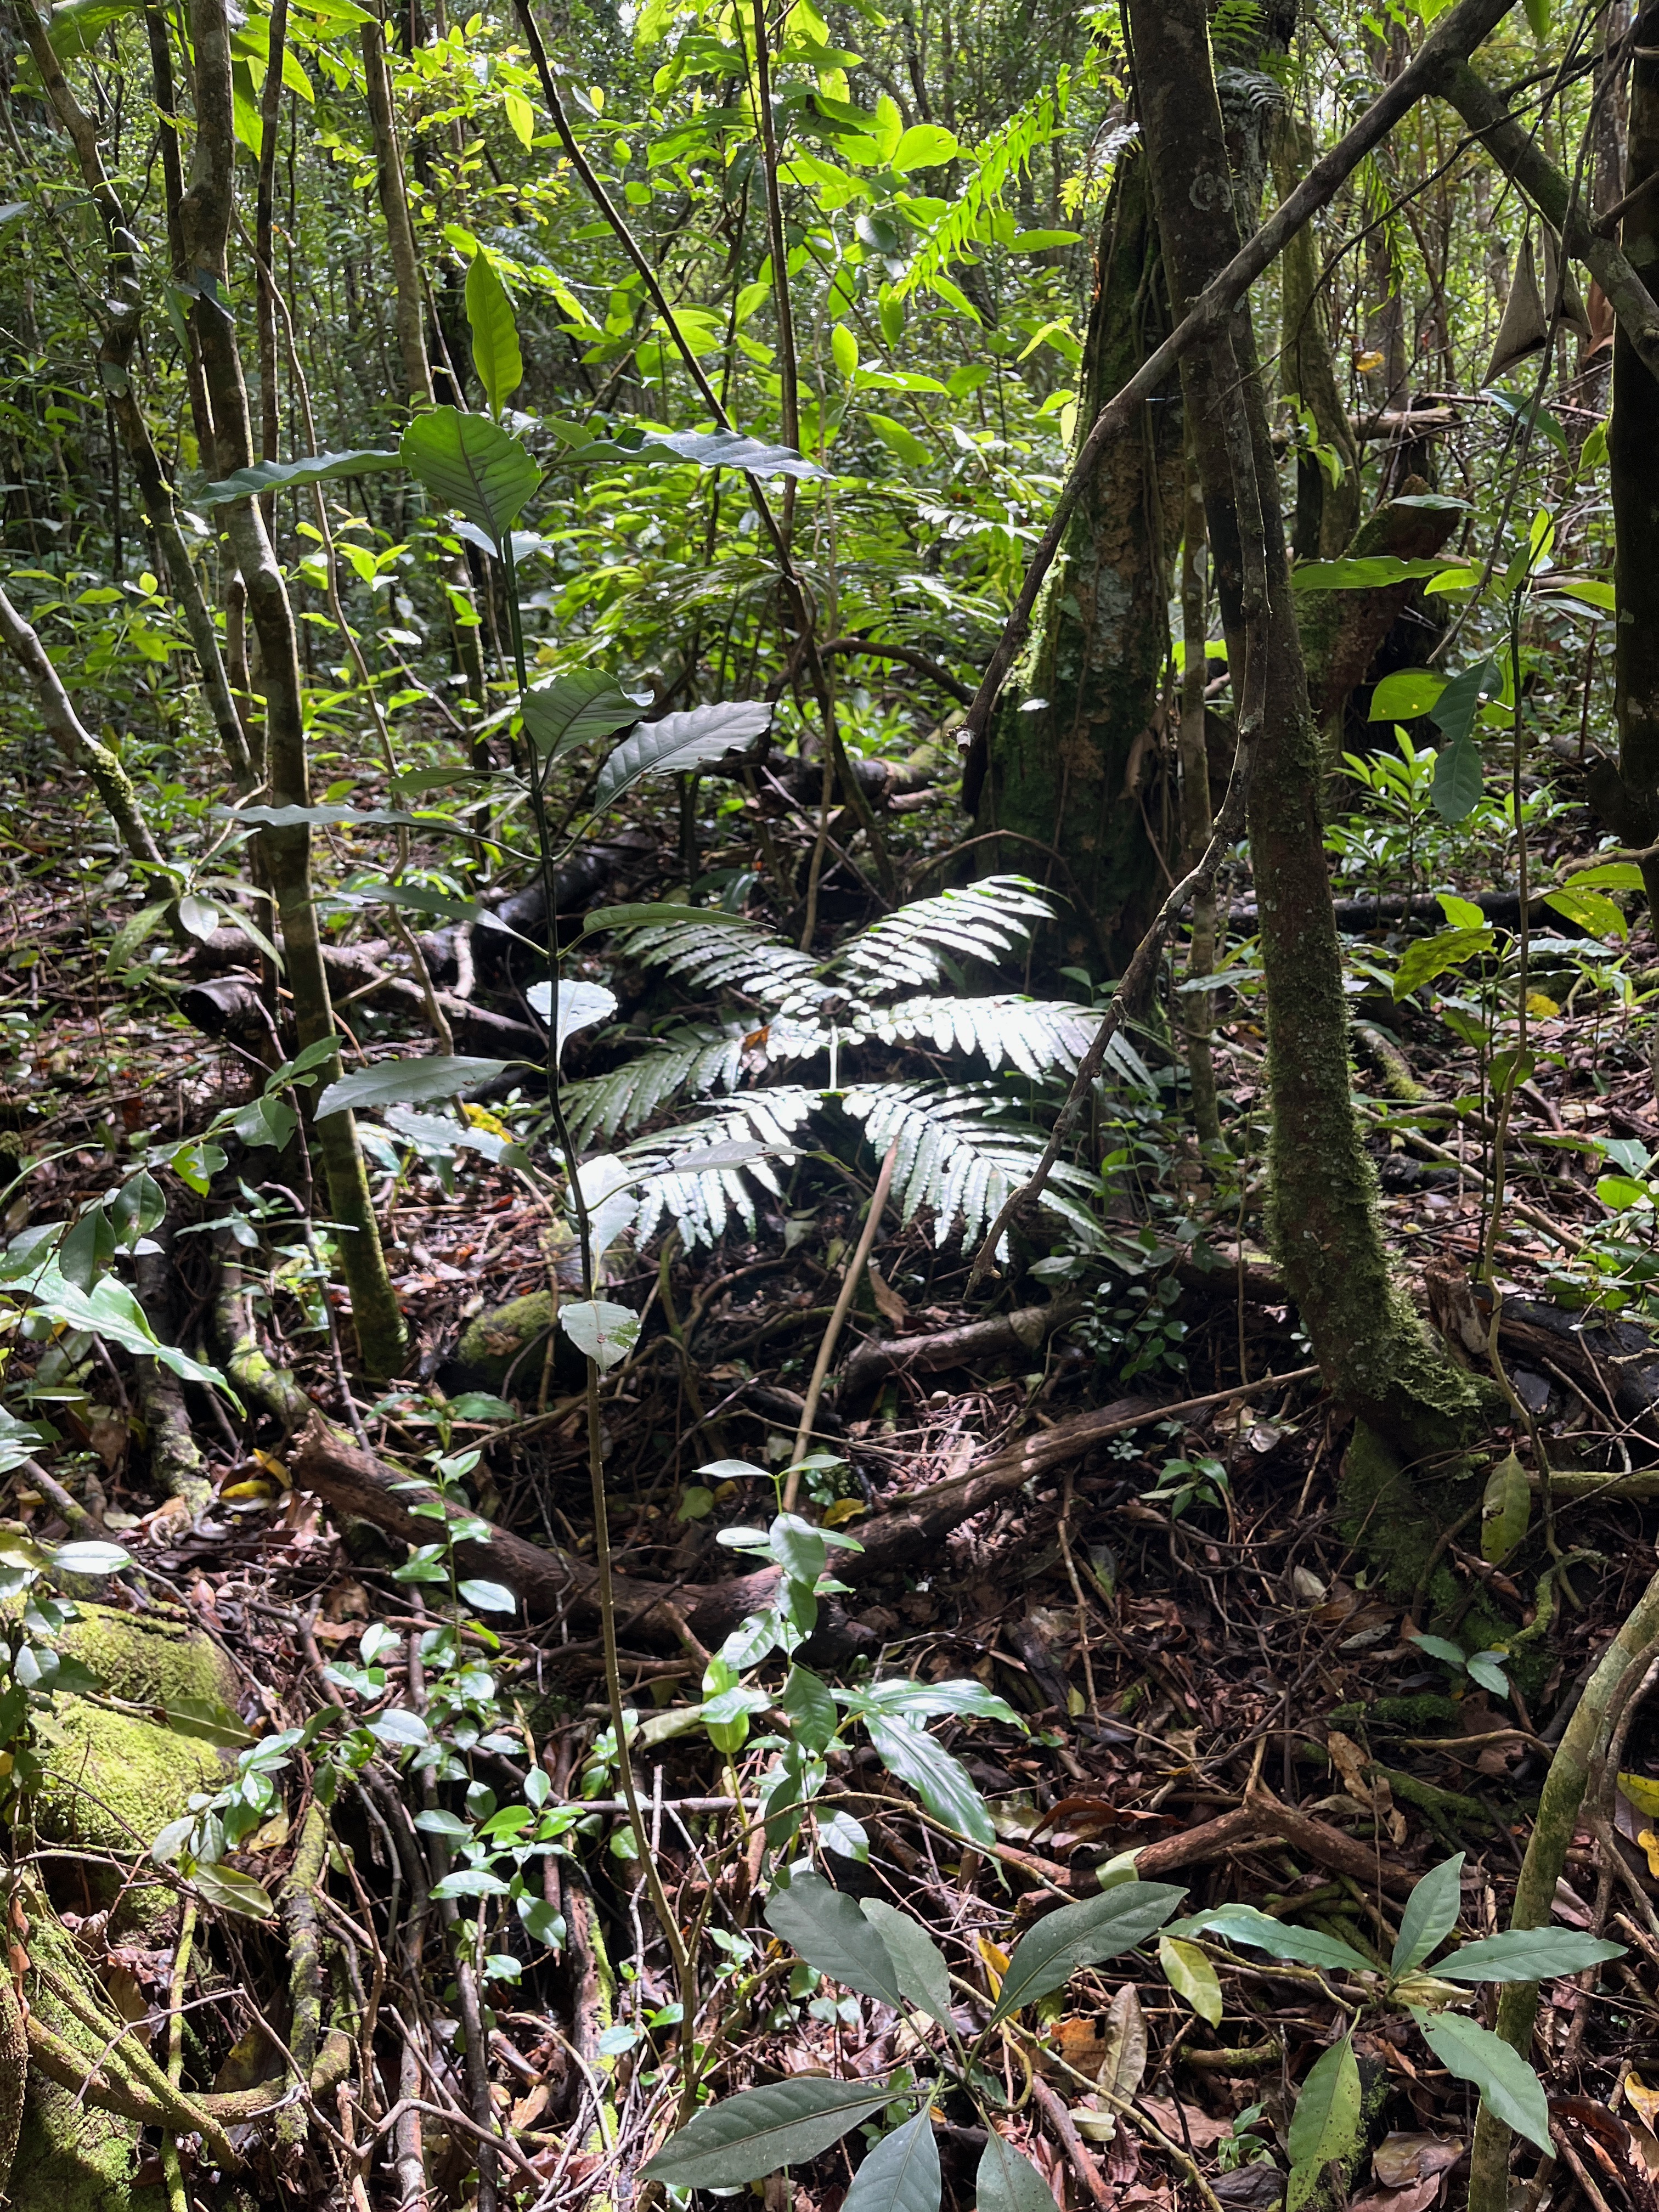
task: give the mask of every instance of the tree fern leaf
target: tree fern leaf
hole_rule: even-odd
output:
[[[572,1138],[580,1147],[641,1124],[672,1097],[733,1087],[741,1073],[743,1030],[740,1024],[720,1029],[706,1024],[678,1029],[607,1074],[580,1079],[564,1087],[562,1097]]]
[[[708,927],[695,921],[643,925],[617,933],[618,944],[629,957],[659,971],[680,976],[704,992],[732,988],[765,1004],[776,1004],[791,988],[815,978],[817,964],[809,957],[756,925]]]
[[[907,904],[857,934],[828,965],[831,970],[879,996],[907,985],[917,988],[939,980],[942,951],[955,951],[977,961],[999,963],[1013,946],[1029,938],[1033,921],[1051,917],[1054,909],[1032,882],[1020,876],[994,876]]]

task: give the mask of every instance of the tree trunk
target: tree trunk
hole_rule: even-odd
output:
[[[1431,1346],[1389,1267],[1376,1206],[1376,1181],[1352,1109],[1341,962],[1322,835],[1319,749],[1289,578],[1278,482],[1248,301],[1235,313],[1231,341],[1248,409],[1263,531],[1268,611],[1246,637],[1237,628],[1244,595],[1240,530],[1211,363],[1194,356],[1183,367],[1183,390],[1202,482],[1237,684],[1254,653],[1265,671],[1264,717],[1249,803],[1249,830],[1267,997],[1272,1121],[1269,1228],[1287,1282],[1334,1396],[1407,1459],[1457,1446],[1479,1401],[1467,1378]],[[1239,246],[1234,195],[1208,46],[1205,0],[1130,0],[1135,75],[1147,165],[1176,313],[1218,272]]]
[[[228,474],[250,464],[252,444],[247,399],[234,323],[223,302],[234,174],[231,58],[224,0],[191,0],[190,21],[194,46],[198,131],[191,184],[180,208],[180,232],[197,289],[191,309],[215,422],[218,466]],[[269,789],[275,805],[304,808],[311,804],[296,632],[287,591],[256,500],[242,500],[221,509],[261,647]],[[316,1121],[331,1209],[363,1364],[376,1377],[396,1373],[404,1347],[404,1327],[384,1260],[354,1118],[347,1110]],[[304,823],[263,830],[260,840],[281,919],[287,976],[302,1048],[331,1036],[333,1023],[310,879],[310,829]],[[323,1082],[337,1080],[342,1070],[337,1051],[321,1066]]]
[[[1358,523],[1362,495],[1359,453],[1334,370],[1328,290],[1322,283],[1316,228],[1310,223],[1292,237],[1281,258],[1281,391],[1309,410],[1318,444],[1328,451],[1341,471],[1334,482],[1328,466],[1311,452],[1298,452],[1293,545],[1297,558],[1332,560],[1344,554]],[[1304,120],[1285,110],[1278,119],[1272,146],[1275,186],[1282,202],[1317,158],[1313,133]]]
[[[1091,953],[1115,974],[1152,918],[1162,878],[1146,817],[1146,795],[1159,759],[1159,695],[1169,651],[1167,550],[1179,533],[1180,439],[1170,407],[1145,408],[1139,433],[1112,446],[1081,498],[1036,613],[1034,641],[991,728],[983,781],[964,792],[980,827],[1013,833],[998,852],[998,864],[1042,877],[1073,902],[1062,939],[1072,957]],[[1077,415],[1079,438],[1085,436],[1101,407],[1164,333],[1164,301],[1144,161],[1126,157],[1106,207]]]

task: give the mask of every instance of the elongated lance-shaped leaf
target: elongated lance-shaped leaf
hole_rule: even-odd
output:
[[[1347,2157],[1358,2142],[1361,2109],[1361,2085],[1351,2036],[1346,2036],[1323,2053],[1310,2072],[1298,2096],[1288,2133],[1287,2148],[1292,2162],[1287,2186],[1285,2212],[1296,2212],[1315,2192],[1328,2163]]]
[[[913,1790],[927,1810],[945,1826],[984,1848],[994,1844],[994,1832],[982,1797],[965,1767],[921,1725],[868,1712],[862,1717],[872,1741],[887,1771]]]
[[[465,1088],[491,1080],[504,1072],[509,1063],[501,1060],[448,1055],[432,1055],[384,1062],[349,1073],[326,1087],[316,1101],[315,1112],[319,1119],[337,1112],[398,1103],[416,1103],[453,1096]]]
[[[690,461],[704,467],[732,467],[759,477],[786,475],[803,479],[823,475],[822,468],[792,447],[762,441],[730,430],[670,432],[629,426],[611,437],[599,437],[574,447],[568,458],[581,464],[626,461],[658,464]]]
[[[1336,1937],[1279,1921],[1251,1906],[1231,1905],[1205,1911],[1171,1927],[1168,1932],[1180,1939],[1203,1934],[1217,1935],[1229,1942],[1260,1949],[1276,1958],[1329,1970],[1351,1972],[1370,1971],[1374,1963],[1352,1947]]]
[[[305,487],[325,481],[386,471],[400,465],[403,457],[397,452],[377,449],[354,449],[288,461],[264,461],[242,468],[224,479],[209,483],[199,501],[207,507],[262,495],[267,491]]]
[[[860,2165],[842,2203],[842,2212],[939,2212],[941,2198],[941,2172],[927,2094],[924,2093],[923,2104],[915,2118],[884,2136]]]
[[[540,470],[526,448],[488,417],[446,406],[431,409],[415,417],[404,434],[400,456],[439,506],[457,510],[487,532],[500,549],[513,525],[540,482]]]
[[[1546,1927],[1534,1929],[1512,1929],[1467,1944],[1446,1960],[1436,1963],[1433,1972],[1440,1978],[1460,1982],[1529,1982],[1569,1975],[1624,1954],[1626,1947],[1571,1929]]]
[[[1402,1911],[1399,1934],[1392,1952],[1391,1966],[1395,1973],[1404,1973],[1424,1962],[1455,1928],[1461,1907],[1461,1878],[1466,1855],[1462,1853],[1429,1870],[1415,1885]]]
[[[775,1889],[763,1912],[768,1925],[811,1966],[849,1988],[903,2010],[903,1998],[894,1962],[878,1929],[862,1914],[856,1901],[813,1873],[796,1874],[787,1889]]]
[[[1186,1893],[1184,1887],[1133,1881],[1121,1884],[1085,1902],[1059,1908],[1032,1928],[1014,1947],[991,2020],[993,2025],[1060,1986],[1080,1967],[1119,1955],[1164,1925]]]
[[[992,2129],[976,2172],[975,2196],[977,2212],[1059,2212],[1052,2192],[1036,2169]]]
[[[600,773],[594,799],[597,809],[608,806],[645,775],[686,770],[714,760],[763,735],[771,726],[774,708],[763,702],[740,702],[704,706],[665,716],[654,722],[641,725],[611,754]]]
[[[1473,2082],[1494,2115],[1547,2154],[1552,2153],[1547,2098],[1543,2086],[1529,2065],[1501,2037],[1457,2014],[1446,2012],[1432,2014],[1413,2007],[1413,2015],[1434,2055],[1455,2076]]]
[[[580,746],[633,726],[651,699],[650,692],[635,695],[626,692],[606,673],[592,670],[570,672],[526,690],[520,702],[525,727],[538,751],[555,760]]]
[[[465,289],[465,301],[471,331],[474,365],[493,413],[497,415],[523,380],[524,370],[513,308],[499,275],[486,252],[480,249],[469,264]]]
[[[645,2177],[676,2188],[737,2188],[779,2169],[808,2162],[832,2145],[855,2124],[881,2109],[892,2094],[884,2082],[836,2081],[815,2076],[800,2077],[744,2092],[696,2114],[642,2169]]]
[[[943,1953],[916,1919],[879,1899],[864,1899],[860,1905],[863,1915],[878,1932],[893,1962],[898,1984],[904,1996],[945,2027],[951,2026],[949,1969]]]

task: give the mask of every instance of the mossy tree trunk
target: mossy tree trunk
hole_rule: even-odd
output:
[[[1266,699],[1248,817],[1267,987],[1272,1115],[1270,1230],[1287,1281],[1334,1395],[1407,1461],[1456,1447],[1479,1407],[1474,1389],[1429,1342],[1389,1267],[1376,1206],[1376,1180],[1351,1107],[1346,1008],[1321,819],[1319,748],[1289,577],[1282,512],[1249,301],[1237,310],[1230,336],[1248,415],[1263,530],[1268,611],[1240,635],[1243,565],[1239,521],[1212,363],[1189,356],[1182,374],[1234,670],[1265,666]],[[1200,291],[1239,247],[1236,202],[1210,54],[1205,0],[1130,0],[1139,117],[1166,267],[1177,309]]]
[[[1298,559],[1337,559],[1346,551],[1358,520],[1362,493],[1359,452],[1334,368],[1328,292],[1322,284],[1317,231],[1310,223],[1295,234],[1280,259],[1281,349],[1280,383],[1282,392],[1310,410],[1318,445],[1328,449],[1340,470],[1337,475],[1310,451],[1298,452],[1293,546]],[[1313,133],[1305,120],[1285,110],[1277,118],[1271,143],[1275,187],[1282,201],[1313,165],[1316,156]]]
[[[1114,443],[1083,495],[1035,614],[1033,642],[991,728],[985,774],[968,796],[980,829],[1013,832],[996,854],[997,865],[1036,875],[1073,902],[1062,933],[1072,957],[1094,956],[1116,972],[1155,912],[1164,878],[1148,830],[1147,799],[1162,750],[1160,694],[1169,653],[1170,551],[1179,537],[1181,433],[1176,408],[1146,408],[1139,434]],[[1131,155],[1121,165],[1104,216],[1077,412],[1078,437],[1085,436],[1101,407],[1165,334],[1165,300],[1144,161]]]

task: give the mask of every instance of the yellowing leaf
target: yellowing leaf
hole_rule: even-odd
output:
[[[1559,1016],[1561,1009],[1557,1002],[1542,992],[1534,991],[1528,994],[1526,1003],[1528,1013],[1537,1019],[1548,1019]]]
[[[1492,1469],[1487,1480],[1482,1504],[1481,1556],[1487,1562],[1497,1565],[1508,1558],[1525,1538],[1531,1517],[1531,1493],[1526,1473],[1513,1449]]]
[[[844,1498],[834,1501],[823,1515],[823,1526],[833,1528],[840,1527],[866,1513],[868,1509],[862,1500],[853,1498]]]
[[[988,1983],[994,2002],[1000,1998],[1002,1981],[1008,1966],[1008,1954],[982,1935],[977,1938],[979,1954],[986,1969]]]
[[[512,1132],[502,1121],[483,1107],[468,1102],[463,1102],[462,1109],[465,1117],[471,1127],[504,1139],[510,1139]]]
[[[219,1493],[222,1499],[230,1502],[242,1502],[268,1500],[279,1494],[279,1486],[264,1477],[246,1479],[228,1486]]]
[[[242,1843],[240,1849],[246,1852],[258,1852],[278,1849],[288,1841],[290,1831],[290,1823],[286,1808],[280,1808]]]
[[[1159,1963],[1170,1984],[1199,2016],[1212,2026],[1219,2025],[1223,2011],[1223,1996],[1218,1979],[1208,1958],[1196,1945],[1162,1935],[1158,1946]]]
[[[1380,350],[1372,349],[1363,352],[1355,358],[1354,367],[1360,373],[1369,373],[1383,367],[1385,356]]]
[[[1650,2088],[1632,2071],[1625,2077],[1624,2088],[1626,2100],[1644,2124],[1651,2130],[1659,2116],[1659,2089]]]
[[[1651,1819],[1659,1819],[1659,1780],[1631,1771],[1620,1771],[1617,1777],[1619,1789],[1634,1808]]]
[[[252,1455],[266,1472],[274,1478],[283,1490],[292,1488],[291,1480],[283,1462],[274,1455],[256,1447]]]

